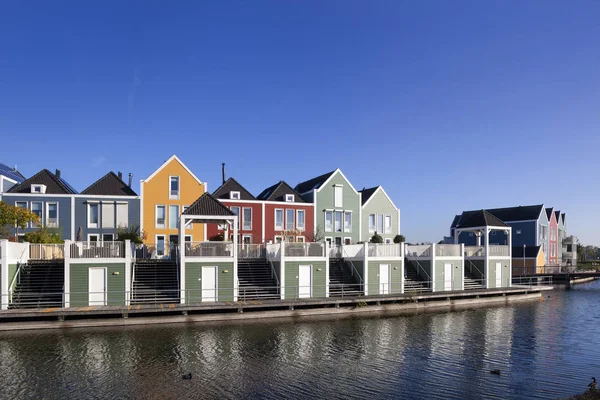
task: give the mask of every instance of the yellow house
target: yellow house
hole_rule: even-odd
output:
[[[203,194],[207,191],[207,184],[199,180],[192,172],[177,156],[173,155],[146,179],[141,180],[140,185],[141,206],[140,210],[141,216],[141,229],[146,233],[146,244],[150,246],[155,245],[158,255],[169,254],[169,244],[177,245],[179,241],[179,234],[178,223],[181,213]],[[193,224],[191,228],[185,230],[185,241],[194,242],[205,241],[205,224]]]

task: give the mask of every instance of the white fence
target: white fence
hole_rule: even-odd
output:
[[[464,249],[464,256],[467,257],[484,257],[485,255],[485,247],[483,246],[465,246]]]
[[[265,258],[265,249],[264,245],[260,244],[238,244],[238,258]]]
[[[343,255],[341,255],[345,258],[363,258],[364,256],[364,245],[360,244],[355,244],[353,245],[344,245],[342,251],[343,251]]]
[[[65,259],[65,248],[64,244],[47,244],[33,243],[29,245],[29,259],[36,260],[42,260]]]
[[[284,255],[286,257],[325,257],[325,243],[284,243],[285,248]]]
[[[447,257],[460,257],[461,245],[459,244],[437,244],[439,245],[435,245],[435,254],[436,256]]]
[[[117,241],[105,241],[103,242],[72,242],[70,249],[70,257],[74,259],[91,258],[125,258],[125,242]]]
[[[185,245],[185,257],[233,257],[233,253],[234,247],[233,243],[227,242],[186,242]]]
[[[401,244],[384,244],[368,243],[368,255],[371,257],[401,257]]]
[[[432,245],[406,245],[406,255],[410,257],[423,258],[431,258],[432,253],[431,252]]]
[[[496,245],[492,246],[489,246],[489,256],[492,257],[496,256],[497,257],[508,257],[509,255],[509,246],[503,245]]]

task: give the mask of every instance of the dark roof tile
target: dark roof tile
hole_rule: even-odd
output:
[[[256,200],[256,198],[247,190],[233,178],[230,178],[213,192],[212,196],[218,199],[230,199],[230,192],[235,191],[240,192],[240,200]]]
[[[489,226],[498,227],[510,227],[492,214],[486,210],[479,210],[477,211],[467,211],[462,213],[460,220],[456,227],[459,229],[479,227]]]
[[[107,174],[95,182],[83,191],[81,192],[82,194],[97,195],[130,196],[138,196],[135,192],[112,171]]]
[[[230,209],[225,206],[212,195],[207,192],[201,196],[188,208],[182,213],[185,215],[212,216],[218,217],[219,216],[231,216],[236,215]]]
[[[298,193],[303,194],[318,188],[334,173],[337,171],[335,170],[330,172],[300,183],[296,185],[295,189]]]
[[[77,194],[77,191],[63,179],[58,177],[46,169],[43,170],[21,183],[12,187],[7,193],[31,193],[31,185],[41,184],[46,186],[46,194]]]
[[[364,188],[358,193],[361,193],[362,205],[363,205],[367,202],[380,186],[375,186],[377,187],[369,188]]]
[[[294,202],[305,202],[301,195],[288,184],[284,181],[281,181],[263,190],[257,197],[258,200],[271,201],[276,201],[285,202],[285,195],[291,194],[294,195]]]

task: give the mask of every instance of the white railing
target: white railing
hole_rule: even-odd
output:
[[[281,243],[275,243],[273,244],[267,244],[266,247],[266,253],[267,259],[272,260],[280,260],[281,254]]]
[[[364,257],[364,245],[360,244],[356,244],[352,245],[344,245],[342,249],[344,258],[360,258]]]
[[[265,249],[264,245],[260,244],[238,244],[238,258],[265,258]]]
[[[461,245],[459,244],[439,244],[435,246],[436,251],[435,252],[436,257],[437,256],[454,257],[460,257]]]
[[[229,242],[186,242],[185,245],[185,257],[233,257],[233,249],[234,251],[233,243]]]
[[[484,257],[485,255],[485,247],[483,246],[465,246],[464,249],[464,256],[467,257]]]
[[[102,242],[73,242],[70,247],[70,257],[73,259],[79,259],[110,258],[125,258],[125,242],[119,241],[106,241]]]
[[[406,245],[406,255],[415,258],[431,258],[431,245]]]
[[[52,244],[30,243],[29,246],[29,258],[33,260],[43,260],[64,259],[64,255],[65,249],[64,244]]]
[[[489,254],[487,254],[491,257],[495,256],[500,257],[508,257],[509,255],[509,246],[503,245],[492,245],[494,246],[489,246]]]
[[[324,243],[284,243],[285,248],[284,255],[286,257],[324,257],[325,249]]]
[[[154,244],[147,244],[139,245],[135,247],[135,254],[132,258],[141,259],[158,259],[173,258],[177,258],[178,254],[178,244],[172,243],[162,243],[158,245]]]
[[[388,244],[368,243],[368,253],[370,257],[401,257],[401,247],[400,249],[401,244]]]

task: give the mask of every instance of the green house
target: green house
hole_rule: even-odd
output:
[[[369,241],[373,235],[378,234],[384,239],[384,243],[391,244],[396,235],[400,234],[400,210],[396,207],[391,199],[384,190],[382,186],[377,186],[372,188],[366,188],[360,191],[362,204],[362,211],[361,236],[363,241]]]

